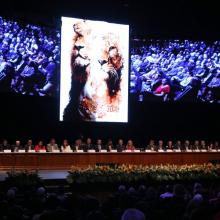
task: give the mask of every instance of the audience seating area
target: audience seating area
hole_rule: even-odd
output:
[[[145,185],[131,186],[120,185],[114,192],[96,193],[80,193],[75,189],[71,190],[61,187],[51,190],[43,185],[29,188],[22,190],[16,187],[10,187],[0,192],[0,219],[11,220],[59,220],[63,219],[68,220],[162,220],[218,220],[220,215],[220,205],[219,186],[211,183],[203,185],[199,183],[191,184],[178,183],[170,185],[165,185],[149,186]]]

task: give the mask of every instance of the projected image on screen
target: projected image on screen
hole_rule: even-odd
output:
[[[0,17],[0,91],[2,92],[17,93],[25,95],[52,96],[58,92],[58,78],[60,59],[60,33],[56,31],[56,30],[29,24],[25,24],[10,20]]]
[[[60,121],[71,121],[76,120],[91,121],[114,122],[127,122],[128,100],[128,77],[129,29],[128,25],[121,25],[98,21],[83,20],[79,19],[62,17],[61,50],[61,73],[60,96]]]
[[[133,45],[131,51],[131,62],[130,85],[130,92],[135,94],[138,101],[144,101],[148,100],[157,101],[184,101],[197,102],[220,103],[220,41],[211,42],[184,40],[149,40],[141,41],[137,39],[133,41]]]

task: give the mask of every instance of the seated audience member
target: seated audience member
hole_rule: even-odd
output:
[[[174,149],[177,150],[182,150],[182,144],[180,140],[177,140],[175,144],[174,145]]]
[[[195,140],[194,143],[193,147],[192,145],[193,150],[200,150],[200,145],[198,140]]]
[[[51,139],[49,144],[47,144],[47,149],[46,147],[47,152],[53,152],[55,150],[59,150],[57,143],[56,145],[56,140],[53,138]]]
[[[107,149],[103,146],[102,141],[101,139],[97,139],[97,141],[95,147],[96,152],[100,152],[102,149]]]
[[[150,140],[148,146],[147,144],[146,150],[156,151],[156,147],[155,142],[154,140]]]
[[[83,150],[82,140],[81,139],[77,139],[72,147],[72,150],[75,152],[79,150]]]
[[[25,151],[27,152],[31,150],[34,150],[34,146],[32,141],[30,138],[27,142],[27,144],[25,146]]]
[[[69,141],[65,139],[64,141],[63,139],[63,143],[61,147],[61,152],[72,152],[72,151],[68,142]]]
[[[87,138],[86,142],[83,146],[84,153],[85,152],[87,152],[89,150],[93,150],[94,148],[93,144],[92,143],[92,139],[91,138]]]
[[[200,144],[201,150],[207,150],[206,142],[203,140],[201,140]]]
[[[128,140],[126,147],[126,150],[134,151],[135,149],[135,147],[132,140]]]
[[[119,139],[118,142],[118,144],[116,146],[117,152],[121,152],[125,150],[125,146],[123,142],[123,139]]]
[[[172,141],[168,141],[167,143],[166,150],[173,150],[174,148]]]
[[[21,144],[19,140],[16,140],[15,145],[12,146],[12,152],[18,152],[19,150],[23,150],[23,146]]]
[[[162,78],[162,82],[160,86],[156,88],[156,90],[154,92],[155,95],[158,96],[162,96],[164,97],[164,101],[167,101],[167,96],[170,92],[170,86],[167,81],[168,80],[164,78],[163,80]]]
[[[114,149],[114,147],[113,143],[111,139],[108,139],[106,146],[107,151],[109,151],[109,152]]]
[[[145,215],[144,213],[137,209],[135,209],[129,208],[131,209],[126,209],[123,214],[121,218],[121,220],[146,220]]]
[[[11,149],[10,145],[6,139],[3,139],[2,143],[0,145],[0,152],[3,152],[5,150],[11,150]]]
[[[167,185],[164,194],[163,192],[160,196],[161,199],[172,198],[173,196],[173,188],[169,185]]]
[[[36,144],[34,150],[35,148],[35,152],[40,152],[40,150],[46,150],[46,148],[43,144],[43,141],[39,141],[37,145]]]
[[[160,140],[159,139],[157,148],[158,152],[159,150],[163,150],[164,152],[164,145],[162,140]]]
[[[185,151],[190,150],[192,149],[192,145],[191,147],[189,140],[185,140],[184,145],[184,149]]]

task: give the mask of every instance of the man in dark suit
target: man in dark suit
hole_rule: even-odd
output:
[[[118,142],[118,144],[116,146],[117,152],[121,152],[125,150],[125,146],[123,142],[123,139],[119,139]]]
[[[25,152],[28,152],[30,150],[34,150],[34,146],[32,141],[30,138],[27,142],[27,144],[25,146]]]
[[[92,139],[91,138],[87,138],[86,142],[83,147],[84,152],[88,152],[86,151],[94,149],[94,147],[92,143]]]
[[[157,145],[156,147],[155,142],[152,138],[149,142],[149,143],[146,148],[146,150],[157,151]]]
[[[3,152],[5,150],[11,150],[11,149],[10,145],[6,139],[4,139],[0,145],[0,152]]]
[[[15,145],[13,145],[11,149],[13,153],[14,152],[18,152],[19,150],[23,150],[24,149],[19,140],[16,140]]]
[[[95,147],[96,152],[100,152],[102,150],[106,149],[102,143],[102,140],[101,139],[97,139],[97,141]]]
[[[75,143],[72,145],[72,149],[74,153],[75,152],[79,150],[83,150],[83,146],[84,146],[81,139],[80,138],[76,140],[75,139]]]

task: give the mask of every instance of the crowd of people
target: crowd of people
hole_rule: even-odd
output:
[[[60,60],[60,33],[54,29],[27,24],[24,24],[20,22],[13,21],[0,17],[0,91],[5,92],[10,92],[29,95],[50,96],[56,94],[58,90],[58,84]]]
[[[75,152],[79,151],[86,152],[92,151],[99,152],[105,152],[103,151],[112,152],[122,152],[145,151],[153,151],[157,152],[164,151],[196,151],[194,152],[201,151],[216,151],[220,150],[220,145],[218,141],[208,142],[204,140],[198,141],[200,140],[195,140],[193,143],[188,140],[183,141],[177,140],[174,144],[174,142],[170,140],[165,143],[162,139],[156,142],[155,140],[150,140],[149,143],[138,147],[134,144],[132,140],[128,140],[126,144],[125,144],[123,139],[118,139],[117,143],[113,143],[112,139],[108,139],[108,140],[105,144],[102,139],[98,139],[93,142],[91,138],[87,138],[85,141],[80,138],[76,139],[72,144],[65,138],[59,146],[53,137],[47,145],[41,140],[34,144],[32,139],[29,139],[25,144],[21,144],[21,140],[16,140],[14,144],[11,144],[4,138],[0,144],[0,152],[8,151],[14,152],[18,152],[21,150],[27,152],[39,152],[43,151],[48,152]]]
[[[220,103],[220,41],[210,42],[186,40],[145,40],[147,41],[136,40],[133,47],[131,47],[131,59],[130,92],[137,94],[138,101],[148,100],[173,101],[186,100],[196,102]]]
[[[140,185],[136,187],[122,185],[118,186],[118,190],[112,193],[102,195],[102,198],[90,194],[75,192],[65,192],[62,187],[52,192],[48,192],[47,188],[43,186],[33,188],[20,191],[15,186],[0,192],[0,219],[9,220],[59,220],[63,219],[68,220],[162,220],[219,220],[220,214],[220,193],[218,184],[210,183],[207,187],[198,182],[193,184],[187,184],[179,183],[168,185],[150,186]]]

